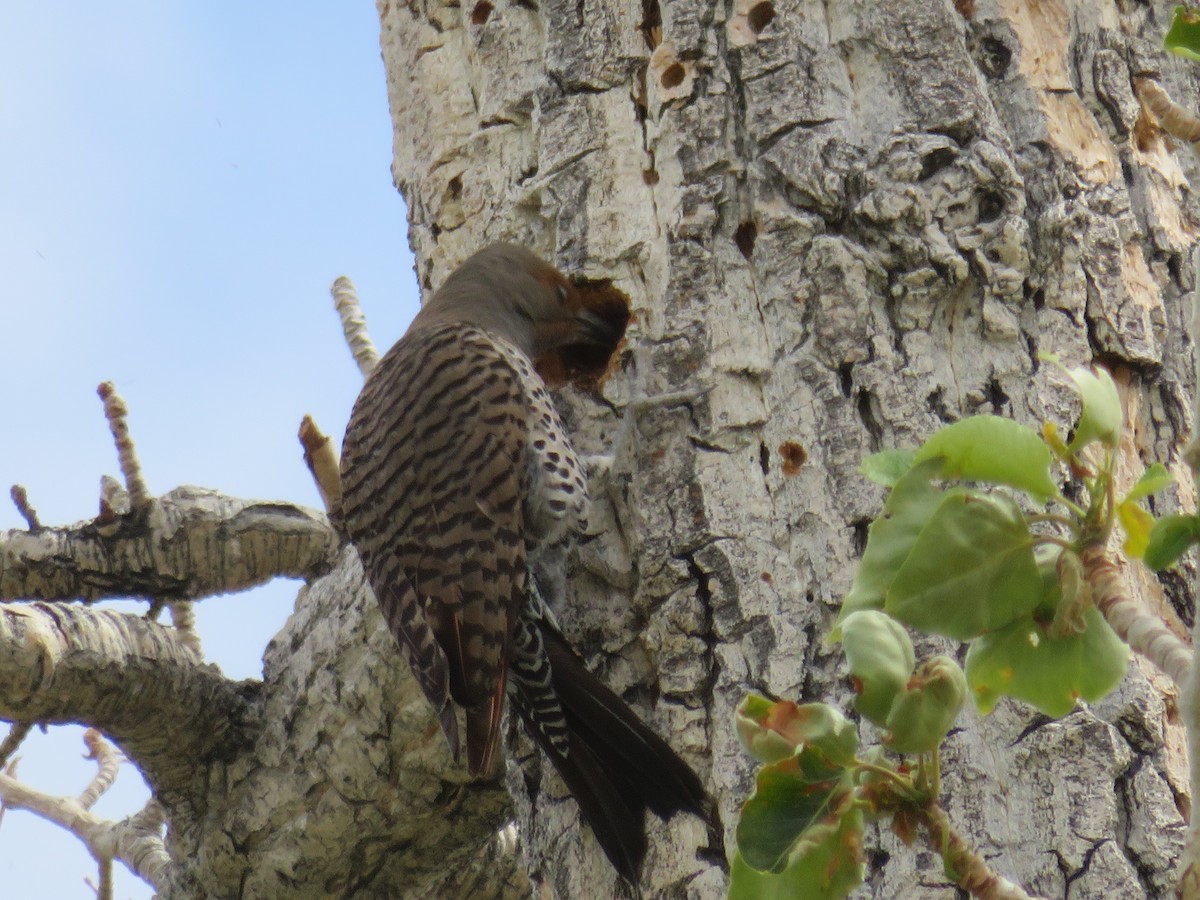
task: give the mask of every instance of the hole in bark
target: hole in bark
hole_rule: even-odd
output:
[[[764,476],[768,475],[770,471],[770,455],[769,450],[765,443],[760,442],[759,453],[759,461],[761,470]]]
[[[761,2],[752,7],[747,14],[748,23],[755,34],[758,34],[767,27],[774,18],[776,14],[773,4],[770,2]]]
[[[808,460],[808,454],[804,447],[796,442],[788,441],[780,445],[778,451],[783,460],[782,471],[785,477],[792,477],[799,473],[801,467]]]
[[[952,148],[944,147],[932,151],[924,156],[920,173],[918,177],[919,181],[925,181],[954,162],[957,156],[956,152]]]
[[[1042,310],[1045,306],[1045,294],[1044,290],[1039,288],[1040,289],[1035,290],[1032,296],[1032,305],[1035,310]]]
[[[746,221],[739,225],[734,234],[734,240],[744,258],[748,260],[752,257],[755,242],[757,235],[757,228],[754,222],[750,221]]]
[[[980,196],[978,207],[978,220],[985,223],[994,221],[1002,215],[1006,207],[1006,201],[1003,195],[994,191],[987,191]]]
[[[453,200],[457,200],[461,197],[462,191],[462,185],[461,176],[454,176],[448,183],[448,189],[450,196]]]
[[[1158,141],[1158,126],[1153,122],[1144,109],[1141,109],[1133,127],[1133,138],[1138,150],[1144,153],[1150,152]]]
[[[569,344],[534,359],[535,367],[544,380],[553,387],[570,382],[582,390],[589,391],[596,389],[607,375],[622,345],[625,330],[631,318],[628,296],[614,286],[610,280],[590,281],[581,279],[572,281],[578,304],[610,326],[611,340],[604,344]]]
[[[852,395],[853,386],[852,373],[853,363],[848,362],[841,364],[838,368],[838,373],[841,390],[844,397],[848,398]]]
[[[663,87],[668,89],[676,87],[683,82],[686,74],[684,66],[678,62],[674,62],[661,73],[660,82]]]
[[[987,76],[995,79],[1003,76],[1007,71],[1011,63],[1012,51],[1001,41],[993,37],[984,37],[980,42],[979,64]]]
[[[643,0],[642,6],[643,10],[643,20],[640,29],[649,48],[653,50],[661,43],[662,31],[662,22],[661,11],[658,0]]]
[[[997,380],[993,377],[989,382],[985,391],[985,395],[987,400],[991,405],[993,413],[999,414],[1004,407],[1008,404],[1010,399]]]
[[[957,12],[965,19],[971,19],[975,12],[975,0],[955,0],[954,5]]]
[[[852,545],[855,556],[861,556],[865,548],[868,536],[869,520],[861,519],[851,523],[852,533]]]
[[[481,0],[481,2],[477,3],[472,11],[470,19],[472,25],[478,26],[483,24],[487,21],[494,9],[493,5],[485,0]]]
[[[653,169],[648,170],[643,170],[642,174],[643,180],[648,186],[656,185],[660,179],[659,173]]]

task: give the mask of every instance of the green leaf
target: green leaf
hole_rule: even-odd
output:
[[[835,825],[819,825],[810,830],[796,845],[789,857],[785,868],[778,874],[757,871],[746,863],[740,851],[735,854],[731,869],[729,895],[730,900],[836,900],[846,896],[863,881],[865,870],[863,858],[863,812],[856,805],[842,814]]]
[[[1117,388],[1107,370],[1099,369],[1094,372],[1081,366],[1066,370],[1067,375],[1075,382],[1082,399],[1082,411],[1076,426],[1074,435],[1067,449],[1069,453],[1074,454],[1093,441],[1099,441],[1109,448],[1115,448],[1118,442],[1123,421],[1123,412]]]
[[[889,488],[894,487],[913,465],[915,451],[910,449],[889,449],[865,457],[860,465],[859,472],[872,481]]]
[[[955,660],[943,655],[934,657],[922,663],[915,672],[908,688],[896,701],[887,722],[888,732],[883,742],[898,754],[917,754],[929,752],[937,748],[953,726],[968,694],[968,685],[962,670]]]
[[[1137,503],[1126,500],[1118,505],[1117,510],[1118,520],[1126,536],[1123,547],[1127,555],[1134,559],[1143,557],[1149,544],[1150,537],[1156,522],[1153,516]]]
[[[1173,21],[1164,39],[1164,49],[1194,61],[1200,61],[1200,14],[1182,5],[1175,8]]]
[[[1097,702],[1119,684],[1126,671],[1129,650],[1093,607],[1082,616],[1086,626],[1082,633],[1056,638],[1050,636],[1042,625],[1027,617],[996,632],[984,635],[971,643],[966,659],[966,676],[980,712],[986,714],[993,709],[1000,696],[1007,695],[1031,704],[1047,715],[1057,718],[1069,714],[1079,699]]]
[[[945,478],[1006,485],[1027,492],[1039,503],[1044,503],[1058,491],[1051,475],[1052,454],[1046,444],[1036,432],[1008,419],[992,415],[978,415],[947,426],[934,433],[916,453],[915,462],[920,463],[940,456],[945,459],[940,475]]]
[[[1057,546],[1044,544],[1036,547],[1034,553],[1037,566],[1042,579],[1042,597],[1034,612],[1039,619],[1052,618],[1062,601],[1062,587],[1058,569],[1058,565],[1063,549]]]
[[[884,613],[876,610],[861,610],[849,615],[842,624],[842,641],[850,672],[855,681],[856,698],[855,707],[876,725],[884,726],[896,697],[905,690],[915,666],[915,656],[911,641],[903,626]]]
[[[854,727],[839,710],[822,703],[798,705],[790,701],[774,702],[750,693],[737,708],[736,717],[739,738],[744,748],[758,760],[770,764],[792,757],[802,747],[809,747],[833,766],[847,766],[854,761],[857,748],[857,734]]]
[[[1163,489],[1174,483],[1175,478],[1162,464],[1157,462],[1150,465],[1122,502],[1127,503],[1134,503]]]
[[[1200,522],[1196,515],[1185,515],[1175,514],[1166,516],[1157,521],[1150,533],[1143,557],[1145,564],[1155,572],[1173,565],[1194,543],[1200,542]]]
[[[883,513],[870,525],[867,544],[855,575],[851,589],[844,601],[837,624],[826,639],[832,642],[840,639],[841,624],[850,613],[862,609],[882,609],[888,588],[917,540],[919,534],[946,494],[930,484],[930,479],[942,466],[941,460],[933,460],[914,467],[899,480],[888,496]]]
[[[1031,612],[1041,603],[1045,587],[1034,556],[1032,538],[1025,518],[1014,502],[1005,496],[966,492],[948,494],[925,526],[887,592],[884,609],[894,617],[919,630],[964,641],[1006,625]]]
[[[830,764],[823,754],[806,747],[793,757],[761,768],[757,775],[755,791],[744,805],[736,832],[737,845],[746,863],[758,871],[783,872],[797,841],[811,828],[818,825],[831,825],[847,811],[854,797],[845,767]]]

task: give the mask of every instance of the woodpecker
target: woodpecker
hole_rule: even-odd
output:
[[[714,824],[713,806],[695,772],[584,665],[559,629],[552,609],[565,582],[565,555],[574,536],[585,527],[587,488],[584,471],[533,360],[569,345],[614,346],[620,335],[605,319],[584,308],[582,295],[561,273],[523,247],[501,243],[478,251],[449,276],[366,380],[350,418],[343,445],[341,518],[391,630],[434,710],[456,761],[461,753],[457,708],[463,709],[469,774],[488,778],[496,768],[502,712],[506,696],[528,732],[560,774],[610,862],[636,893],[647,846],[644,813],[648,809],[665,819],[687,810]]]

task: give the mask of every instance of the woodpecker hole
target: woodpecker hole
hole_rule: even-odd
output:
[[[957,155],[955,151],[948,147],[942,147],[932,151],[924,156],[918,180],[924,182],[943,169],[951,165],[955,160]]]
[[[479,26],[484,24],[489,18],[494,9],[493,5],[486,0],[482,0],[473,7],[470,19],[472,25]]]
[[[1011,63],[1012,51],[1001,41],[993,37],[984,37],[979,43],[979,65],[987,76],[993,79],[997,79],[1005,75]]]
[[[734,240],[739,250],[745,259],[750,260],[752,256],[757,235],[757,227],[753,221],[747,221],[740,224],[735,231],[734,236]]]
[[[1133,132],[1133,137],[1135,144],[1140,152],[1146,153],[1152,151],[1158,139],[1158,128],[1143,108],[1134,123]]]
[[[801,444],[789,441],[780,445],[778,451],[783,460],[782,471],[785,477],[792,477],[798,474],[801,468],[808,458],[807,452]]]
[[[678,86],[684,81],[686,74],[684,66],[680,62],[675,62],[668,66],[662,73],[660,77],[660,82],[663,88],[671,89]]]
[[[747,20],[750,27],[756,35],[761,33],[770,23],[774,19],[776,14],[773,3],[769,2],[759,2],[747,12]]]
[[[592,342],[566,345],[534,359],[536,370],[550,386],[560,386],[569,382],[584,391],[595,391],[607,376],[622,345],[625,331],[631,318],[628,297],[608,280],[592,281],[579,279],[572,282],[573,294],[580,307],[605,324],[610,337],[602,345]]]
[[[1006,206],[1006,202],[1004,196],[998,192],[992,191],[986,191],[980,196],[978,204],[978,221],[985,223],[994,221],[1002,215]]]

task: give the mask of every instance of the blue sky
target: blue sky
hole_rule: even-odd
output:
[[[361,378],[343,342],[327,289],[336,276],[347,273],[357,284],[376,344],[385,350],[402,332],[418,304],[402,201],[390,182],[391,133],[374,3],[290,2],[169,4],[141,1],[113,5],[7,4],[0,23],[0,324],[4,422],[0,438],[0,530],[24,525],[6,499],[8,485],[23,483],[44,524],[70,523],[96,515],[99,477],[118,469],[95,387],[112,379],[130,407],[130,425],[152,492],[192,483],[243,496],[320,505],[294,435],[305,412],[339,440]],[[96,866],[73,838],[25,813],[8,812],[0,826],[0,865],[6,897],[89,898]],[[200,602],[196,611],[206,654],[233,678],[259,676],[262,650],[290,614],[297,584],[279,580],[264,589]],[[92,776],[76,727],[31,737],[21,750],[20,775],[35,787],[76,794]],[[146,795],[138,774],[128,768],[97,810],[116,818],[139,808]],[[118,866],[116,898],[148,898],[152,892]]]

